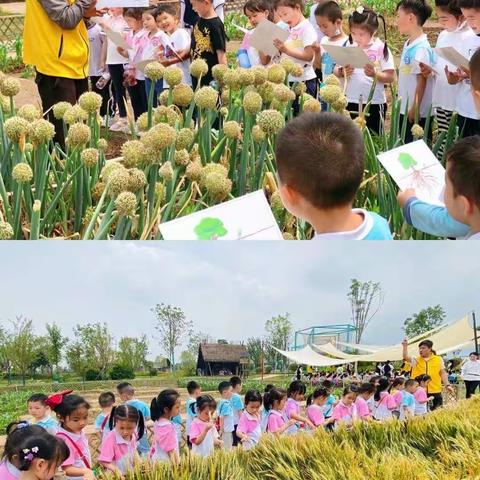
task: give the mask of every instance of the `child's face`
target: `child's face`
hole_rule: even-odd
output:
[[[438,19],[438,21],[443,28],[450,32],[454,31],[458,26],[461,20],[456,17],[443,8],[439,7],[435,7],[436,14]]]
[[[124,18],[130,30],[137,31],[142,28],[142,21],[140,20],[138,20],[133,17],[125,16]]]
[[[281,20],[290,26],[291,28],[299,24],[302,18],[302,13],[299,6],[297,6],[294,8],[281,5],[276,10]]]
[[[207,406],[200,411],[198,413],[198,418],[203,421],[206,422],[210,421],[214,412],[215,411],[209,407],[211,406]]]
[[[208,14],[211,8],[211,3],[207,0],[191,0],[192,7],[193,9],[200,17],[204,16]]]
[[[43,459],[38,458],[33,460],[30,470],[33,474],[36,479],[41,480],[49,480],[53,478],[59,466],[55,464],[55,461],[51,464],[47,461]]]
[[[407,12],[403,9],[399,8],[396,13],[396,24],[398,28],[400,34],[409,35],[414,27],[418,26],[416,18],[414,14]]]
[[[222,398],[228,400],[232,397],[233,392],[233,388],[231,387],[227,387],[229,388],[224,389],[221,394]]]
[[[256,415],[258,414],[260,410],[262,405],[261,402],[256,401],[254,402],[248,402],[250,403],[246,404],[245,409],[250,415]]]
[[[300,402],[304,400],[304,394],[297,392],[296,392],[292,394],[292,397],[295,401]]]
[[[142,20],[143,28],[145,28],[148,32],[154,31],[157,29],[157,25],[154,16],[149,13],[145,13],[143,14],[142,15]]]
[[[192,395],[195,399],[199,397],[201,394],[202,393],[201,388],[199,388],[195,390]]]
[[[256,27],[260,22],[268,18],[269,13],[267,9],[267,11],[260,12],[256,11],[251,11],[247,9],[245,13],[252,27]]]
[[[362,393],[361,396],[366,400],[370,399],[371,397],[374,393],[375,392],[364,392],[366,393]]]
[[[364,48],[370,45],[372,39],[372,35],[365,29],[354,26],[353,25],[350,29],[353,41],[357,43],[359,47]]]
[[[177,398],[176,402],[169,412],[169,417],[172,418],[176,416],[180,413],[181,402],[181,398]]]
[[[173,33],[177,28],[179,21],[176,17],[166,12],[162,12],[161,14],[157,16],[157,23],[160,29],[164,31],[169,34]]]
[[[321,396],[314,399],[314,403],[318,406],[322,406],[327,403],[328,397],[323,397]]]
[[[401,385],[397,385],[395,388],[400,391],[401,391],[405,389],[405,385],[403,384],[399,384]]]
[[[430,380],[426,380],[428,381],[422,381],[420,384],[420,386],[426,389],[427,388],[429,383],[430,383]]]
[[[28,411],[29,415],[30,415],[37,420],[39,420],[46,416],[48,408],[48,407],[42,404],[41,402],[36,401],[34,402],[29,402],[28,405]]]
[[[412,385],[409,385],[406,389],[407,392],[413,394],[415,393],[418,387],[418,384],[416,383]]]
[[[474,30],[476,34],[480,33],[480,9],[470,8],[461,8],[462,13],[466,20],[468,25]]]
[[[76,434],[80,433],[84,429],[88,422],[88,410],[85,406],[78,408],[63,420],[63,425],[66,430]]]
[[[116,8],[110,8],[109,10],[109,14],[113,16],[118,16],[122,15],[123,11],[123,8],[119,8],[115,7]]]
[[[282,397],[282,399],[278,401],[277,400],[277,405],[276,409],[279,410],[283,410],[285,407],[287,399],[286,395],[285,397]]]
[[[341,398],[343,399],[342,400],[345,405],[348,406],[352,405],[355,402],[356,398],[356,394],[352,392],[351,392]]]
[[[446,181],[444,196],[444,201],[449,214],[456,220],[463,223],[468,223],[468,216],[472,213],[471,204],[465,196],[456,194],[452,183],[449,174],[451,167],[451,162],[447,162],[445,177],[445,183]]]
[[[136,431],[137,426],[135,422],[128,420],[116,420],[115,423],[115,429],[118,434],[125,440],[131,440],[133,435]]]
[[[335,37],[341,33],[341,20],[338,20],[332,23],[327,17],[321,16],[316,16],[316,21],[319,28],[324,35],[329,38]]]

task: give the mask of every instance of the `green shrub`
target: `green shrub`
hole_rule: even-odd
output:
[[[135,372],[129,367],[125,365],[119,364],[114,364],[111,369],[109,375],[112,380],[131,379],[135,378]]]

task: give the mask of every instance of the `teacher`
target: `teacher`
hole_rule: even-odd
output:
[[[415,357],[408,356],[408,342],[406,339],[402,342],[403,350],[403,360],[411,364],[411,378],[416,379],[419,375],[428,374],[431,378],[427,388],[427,395],[433,398],[432,410],[442,406],[443,402],[442,393],[442,383],[450,391],[454,391],[448,381],[448,377],[442,357],[436,354],[433,350],[433,342],[429,340],[424,340],[419,343],[419,356]]]
[[[474,395],[476,390],[480,385],[480,365],[479,356],[477,352],[473,352],[469,354],[469,359],[462,365],[461,372],[461,376],[464,381],[466,389],[466,398],[470,398],[473,393]]]
[[[57,102],[64,101],[75,104],[81,94],[88,90],[89,55],[89,40],[84,19],[96,15],[96,0],[26,0],[26,9],[23,38],[24,50],[23,60],[25,64],[34,66],[36,71],[36,81],[41,99],[43,110],[47,111]],[[55,140],[64,145],[64,138],[62,122],[54,119],[50,111],[48,115],[50,121],[55,125],[56,135]]]

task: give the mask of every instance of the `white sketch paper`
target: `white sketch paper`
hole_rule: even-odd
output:
[[[445,185],[445,170],[433,153],[423,140],[419,140],[377,155],[378,159],[402,191],[411,188],[415,189],[418,198],[428,203],[443,206],[443,196]]]
[[[125,50],[129,50],[133,48],[126,42],[126,41],[123,36],[119,32],[112,30],[108,28],[105,28],[105,33],[109,40],[110,40],[116,45],[121,48]]]
[[[348,47],[332,45],[325,44],[321,47],[326,50],[333,59],[335,63],[341,66],[345,66],[349,65],[355,68],[364,68],[370,61],[366,53],[361,48],[357,46],[353,47]]]
[[[453,47],[443,47],[441,48],[436,48],[435,51],[442,58],[453,65],[458,68],[462,67],[469,68],[469,60],[462,55]]]
[[[189,215],[159,225],[161,234],[165,240],[282,240],[283,237],[262,189],[257,191]]]
[[[126,8],[131,7],[149,7],[149,0],[98,0],[96,7],[98,11],[105,8],[120,7]]]
[[[289,33],[268,20],[262,20],[253,31],[250,37],[250,45],[267,55],[273,57],[279,52],[272,42],[276,39],[280,40],[284,42],[288,39]]]

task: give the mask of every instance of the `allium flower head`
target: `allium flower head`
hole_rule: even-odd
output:
[[[173,127],[180,121],[179,115],[178,115],[177,111],[170,107],[159,105],[154,111],[154,123],[165,123]]]
[[[154,154],[154,155],[158,156],[163,149],[168,147],[174,143],[176,138],[176,130],[170,126],[166,124],[161,123],[156,125],[142,136],[141,141],[147,149],[148,155]]]
[[[32,180],[33,176],[33,172],[31,168],[26,162],[22,162],[15,165],[12,170],[12,177],[16,182],[21,183],[28,183]]]
[[[251,90],[244,95],[243,103],[243,107],[245,111],[255,116],[260,110],[261,112],[263,102],[260,94]]]
[[[106,184],[101,181],[96,183],[91,192],[93,202],[98,202],[102,195],[104,191]]]
[[[169,102],[169,90],[167,89],[160,93],[160,94],[158,97],[158,104],[160,105],[167,106]]]
[[[329,84],[324,86],[320,89],[320,93],[322,100],[331,105],[332,104],[339,98],[343,96],[343,92],[341,88],[337,85],[333,85]]]
[[[218,92],[212,87],[207,86],[201,88],[195,92],[194,99],[196,105],[200,108],[204,109],[215,110],[217,105],[218,96]]]
[[[12,227],[8,222],[0,221],[0,240],[9,240],[13,238],[14,232]]]
[[[278,190],[274,192],[273,192],[270,198],[270,205],[272,212],[276,218],[277,222],[281,222],[285,209]]]
[[[163,77],[170,87],[173,87],[181,83],[183,78],[182,70],[178,67],[174,65],[173,65],[166,67]]]
[[[160,182],[157,182],[155,188],[155,194],[156,196],[162,203],[166,196],[166,190],[164,184]]]
[[[226,137],[230,139],[239,139],[241,135],[241,127],[238,122],[234,121],[228,121],[224,123],[223,127],[223,131]]]
[[[285,70],[287,74],[290,74],[295,66],[295,62],[289,58],[283,58],[280,62],[280,64]]]
[[[121,152],[123,159],[123,163],[127,168],[134,167],[141,165],[144,161],[146,157],[146,149],[144,145],[141,141],[137,140],[132,140],[124,143],[121,148]]]
[[[225,72],[228,71],[228,66],[224,64],[218,64],[212,67],[212,75],[214,79],[220,83],[223,83],[223,80]]]
[[[86,111],[82,109],[79,105],[74,105],[67,109],[64,114],[63,117],[64,122],[69,125],[80,122],[84,122],[88,119],[88,115]]]
[[[256,86],[261,85],[267,81],[267,71],[264,67],[259,65],[259,66],[252,67],[251,70],[254,74],[254,82]]]
[[[15,143],[19,143],[22,138],[24,138],[28,131],[29,127],[29,123],[24,119],[16,116],[10,118],[5,121],[4,126],[4,130],[7,137],[10,141]]]
[[[102,97],[98,94],[94,92],[84,92],[79,98],[78,103],[80,107],[88,113],[93,114],[100,111],[102,104]]]
[[[162,66],[159,62],[155,61],[147,64],[144,71],[146,77],[155,82],[159,80],[163,77],[165,71],[165,67]]]
[[[302,76],[303,73],[303,69],[301,64],[295,63],[295,64],[291,71],[291,76],[297,78]]]
[[[67,136],[66,141],[67,145],[72,148],[83,146],[89,142],[91,137],[91,133],[90,128],[86,125],[82,123],[75,123],[69,127]]]
[[[106,151],[108,147],[108,143],[106,139],[102,138],[100,138],[97,143],[97,147],[99,151],[105,152]]]
[[[1,83],[0,84],[0,93],[8,97],[13,97],[17,95],[19,93],[20,89],[20,84],[18,80],[14,78],[10,77],[5,77]]]
[[[224,105],[228,105],[230,101],[230,89],[226,88],[223,88],[220,94],[221,103]]]
[[[52,140],[55,134],[55,129],[53,124],[44,119],[38,119],[32,123],[30,128],[31,138],[34,144],[38,145],[42,143],[46,143]]]
[[[305,111],[317,113],[321,111],[321,104],[317,99],[311,98],[304,102],[303,107],[303,111]]]
[[[304,82],[296,82],[293,86],[293,91],[296,96],[302,96],[306,91],[306,86]]]
[[[10,113],[10,99],[0,94],[0,106],[1,110],[5,113]]]
[[[87,167],[93,167],[98,164],[99,156],[99,152],[97,149],[93,148],[87,148],[82,151],[80,157],[83,164]]]
[[[235,91],[240,89],[241,85],[239,76],[237,71],[230,69],[226,71],[225,70],[223,77],[223,82],[230,90]]]
[[[254,125],[252,129],[252,137],[255,142],[260,143],[265,139],[265,134],[263,130],[261,129],[259,125]]]
[[[283,84],[279,84],[274,86],[273,91],[273,98],[281,102],[286,103],[295,99],[295,93],[287,86]]]
[[[172,165],[170,161],[167,161],[160,167],[159,172],[160,177],[164,179],[166,181],[171,181],[174,173]]]
[[[200,180],[203,168],[201,162],[199,161],[193,161],[195,162],[190,162],[187,166],[185,174],[187,178],[191,181],[196,181],[198,182]]]
[[[146,112],[144,113],[143,113],[137,118],[136,125],[139,131],[144,132],[148,130],[148,113]]]
[[[209,196],[212,200],[216,202],[220,202],[227,198],[231,191],[232,187],[232,181],[220,173],[213,172],[207,175],[205,179],[204,184]]]
[[[267,68],[267,77],[270,82],[279,84],[280,83],[284,83],[286,76],[286,72],[284,68],[280,65],[278,64],[273,64]]]
[[[63,119],[65,114],[67,110],[71,108],[73,106],[68,102],[57,102],[53,107],[53,114],[55,119],[59,120]]]
[[[225,118],[228,116],[229,112],[228,108],[226,107],[221,107],[219,113],[220,111],[220,115]]]
[[[142,189],[147,183],[147,180],[144,172],[137,168],[132,168],[128,170],[129,178],[128,186],[128,190],[135,193]]]
[[[108,175],[109,193],[112,198],[116,198],[120,193],[129,190],[130,182],[130,176],[128,170],[122,167],[115,169]]]
[[[188,149],[192,144],[194,140],[194,138],[195,132],[188,128],[182,128],[182,129],[178,131],[175,146],[177,150]]]
[[[25,146],[25,152],[28,153],[32,152],[34,148],[32,143],[26,143]]]
[[[348,105],[348,101],[345,95],[342,92],[342,95],[335,100],[331,105],[334,110],[338,112],[340,112],[344,110],[347,106]]]
[[[205,60],[199,58],[192,61],[190,67],[190,73],[193,77],[198,78],[199,78],[206,75],[208,71],[208,65]]]
[[[264,110],[257,115],[257,123],[262,129],[266,134],[277,134],[285,125],[285,120],[283,115],[279,112],[275,110]]]
[[[137,200],[135,194],[131,192],[125,191],[120,193],[117,197],[115,201],[115,206],[117,210],[119,216],[134,217],[137,205]]]
[[[340,82],[338,78],[335,75],[331,74],[326,77],[323,83],[326,85],[331,85],[340,86]]]
[[[177,165],[185,166],[189,164],[190,162],[190,156],[187,150],[186,149],[176,150],[174,157],[175,163]]]
[[[194,93],[192,88],[188,85],[184,84],[178,84],[173,89],[173,103],[180,107],[188,107],[192,101]]]
[[[23,118],[28,121],[31,122],[40,118],[41,118],[42,115],[39,109],[35,106],[30,104],[27,104],[22,106],[18,109],[17,114],[19,117]]]
[[[268,104],[272,101],[274,97],[273,93],[275,85],[274,83],[270,82],[266,82],[261,85],[257,87],[258,92],[261,96],[264,102]]]
[[[205,186],[206,177],[212,173],[217,173],[225,177],[226,179],[228,176],[228,172],[227,168],[220,164],[211,162],[205,165],[202,170],[201,174],[200,183],[201,187],[204,188]]]
[[[255,76],[254,71],[253,73],[251,69],[238,68],[238,72],[240,83],[243,86],[249,86],[254,84],[255,80]]]
[[[414,124],[411,129],[412,136],[417,139],[422,138],[423,138],[424,134],[424,129],[418,124]]]
[[[125,169],[125,168],[122,164],[117,161],[107,161],[105,165],[102,169],[100,175],[100,176],[104,182],[106,182],[110,179],[110,175],[116,170],[121,169]]]

